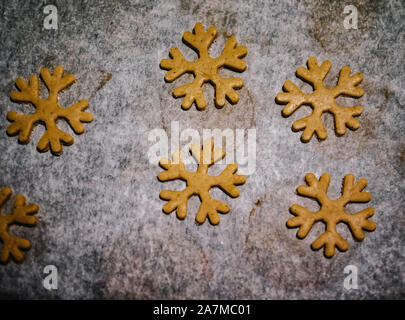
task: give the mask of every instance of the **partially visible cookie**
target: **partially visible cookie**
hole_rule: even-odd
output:
[[[38,212],[39,208],[36,204],[26,204],[26,200],[24,196],[19,194],[15,197],[13,209],[11,213],[6,215],[0,214],[0,238],[3,245],[0,254],[0,262],[4,263],[8,261],[10,255],[18,262],[22,261],[24,257],[20,249],[26,249],[30,248],[30,243],[28,240],[12,236],[8,230],[9,226],[13,224],[20,224],[30,226],[34,226],[38,220],[31,215]],[[0,190],[0,209],[9,199],[12,193],[10,188],[5,187]]]

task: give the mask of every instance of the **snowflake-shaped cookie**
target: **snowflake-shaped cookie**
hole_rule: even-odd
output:
[[[182,103],[182,108],[188,110],[195,100],[197,108],[200,110],[206,108],[206,101],[202,89],[204,83],[209,82],[215,86],[216,94],[215,100],[218,107],[224,107],[226,97],[233,103],[239,102],[239,94],[233,89],[243,87],[243,80],[240,78],[223,78],[218,73],[219,68],[224,67],[236,71],[241,72],[246,69],[246,63],[242,59],[247,53],[247,48],[244,46],[238,46],[235,37],[228,39],[220,56],[216,58],[209,57],[209,48],[217,36],[217,30],[213,25],[205,32],[203,25],[199,22],[195,24],[193,33],[186,31],[183,36],[183,40],[198,53],[198,58],[195,62],[186,60],[178,48],[174,47],[170,48],[170,55],[172,59],[162,59],[160,65],[164,69],[169,70],[164,77],[166,81],[171,82],[187,72],[194,74],[195,80],[191,83],[175,88],[173,93],[175,97],[180,97],[185,96]]]
[[[28,240],[16,237],[9,234],[8,229],[9,226],[15,223],[30,226],[34,226],[36,223],[36,218],[30,215],[37,213],[39,207],[35,204],[30,204],[26,205],[26,198],[20,194],[15,197],[12,213],[6,215],[0,214],[0,238],[3,245],[0,254],[0,262],[4,263],[8,261],[10,253],[17,262],[21,262],[24,257],[20,249],[27,249],[31,246]],[[0,209],[9,199],[12,193],[11,188],[4,188],[0,189]]]
[[[66,108],[60,107],[58,103],[58,95],[60,91],[72,84],[75,80],[75,76],[71,74],[64,75],[64,70],[63,66],[56,66],[52,75],[48,68],[42,68],[40,72],[41,76],[49,91],[49,95],[47,99],[40,99],[40,82],[38,77],[34,75],[30,76],[28,84],[23,78],[17,78],[16,85],[20,91],[11,92],[11,100],[19,102],[28,102],[33,104],[36,109],[34,113],[30,114],[23,114],[13,111],[8,112],[7,117],[11,123],[7,128],[7,134],[12,135],[19,134],[18,138],[21,143],[28,143],[30,138],[31,133],[35,124],[40,123],[44,125],[46,130],[37,145],[38,150],[45,152],[50,149],[55,154],[62,154],[62,146],[61,142],[66,145],[70,145],[74,142],[74,138],[69,134],[61,130],[57,126],[57,120],[61,118],[65,119],[69,124],[76,134],[80,134],[84,132],[84,127],[82,122],[91,122],[93,119],[93,115],[87,112],[83,112],[88,106],[88,100],[81,100],[74,104]]]
[[[187,207],[188,199],[193,195],[198,195],[201,201],[200,207],[196,216],[196,221],[201,224],[205,222],[207,216],[212,224],[218,224],[220,219],[218,212],[225,213],[229,212],[230,208],[228,204],[211,198],[209,191],[214,187],[218,187],[232,197],[238,197],[240,193],[236,186],[244,184],[247,176],[235,174],[238,168],[236,163],[228,164],[226,168],[217,176],[212,176],[208,175],[208,168],[217,161],[225,157],[225,152],[222,148],[214,150],[214,144],[212,140],[205,140],[202,150],[198,144],[191,144],[190,151],[198,163],[198,169],[194,173],[187,170],[182,159],[181,151],[177,151],[173,153],[173,161],[166,158],[160,159],[160,166],[166,170],[159,173],[158,178],[161,181],[168,181],[177,179],[184,180],[187,186],[183,191],[162,190],[160,194],[161,199],[170,201],[164,205],[163,210],[165,213],[169,213],[177,209],[177,218],[184,219],[187,215]]]
[[[323,83],[324,79],[331,68],[331,62],[327,60],[319,66],[315,57],[310,57],[307,63],[308,69],[302,66],[298,68],[296,72],[298,77],[309,83],[313,86],[313,92],[309,94],[302,92],[292,81],[288,80],[285,82],[283,87],[286,92],[279,93],[276,97],[277,103],[287,104],[282,111],[283,116],[289,116],[302,105],[308,104],[313,108],[312,115],[298,120],[293,123],[292,127],[294,131],[304,130],[300,140],[307,143],[312,137],[315,132],[320,140],[327,139],[327,132],[322,122],[321,116],[325,112],[329,112],[333,114],[335,119],[335,130],[338,135],[343,135],[346,131],[346,126],[353,130],[360,128],[360,122],[353,117],[361,115],[363,110],[362,106],[343,107],[336,104],[335,100],[338,96],[343,95],[359,98],[364,94],[364,90],[357,86],[364,78],[360,72],[350,76],[351,71],[349,66],[342,67],[337,85],[332,88],[326,88]]]
[[[319,221],[325,222],[326,227],[326,231],[319,236],[312,244],[312,248],[317,250],[325,246],[325,256],[332,257],[335,252],[335,247],[342,251],[348,250],[349,246],[347,242],[343,239],[336,229],[337,224],[343,222],[347,224],[356,240],[361,241],[365,236],[363,230],[372,231],[376,230],[376,224],[372,221],[367,220],[374,214],[374,208],[367,208],[357,213],[352,214],[345,211],[345,207],[348,203],[355,202],[366,202],[370,201],[371,197],[370,193],[361,191],[367,186],[367,180],[361,177],[354,185],[354,177],[351,173],[346,175],[343,182],[342,196],[336,200],[331,200],[327,195],[330,179],[329,173],[324,173],[318,181],[313,173],[309,173],[304,177],[308,185],[302,185],[297,188],[297,194],[316,199],[319,203],[321,207],[319,211],[313,212],[297,204],[293,204],[289,210],[296,216],[287,220],[287,226],[292,228],[299,227],[297,234],[298,238],[305,238],[311,229],[313,224]]]

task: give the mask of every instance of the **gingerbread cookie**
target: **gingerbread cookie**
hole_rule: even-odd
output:
[[[224,67],[236,71],[241,72],[246,69],[246,63],[242,59],[247,53],[247,48],[244,46],[238,46],[235,37],[229,38],[220,56],[216,58],[209,57],[209,48],[217,36],[217,29],[212,26],[206,31],[201,23],[197,22],[195,25],[193,33],[186,31],[183,36],[183,40],[197,52],[199,58],[195,61],[190,61],[186,60],[178,48],[174,47],[170,48],[170,55],[172,59],[162,59],[160,65],[164,69],[169,70],[164,77],[166,81],[171,82],[187,72],[194,74],[195,80],[191,83],[175,88],[173,93],[175,97],[180,97],[185,96],[182,103],[182,108],[188,110],[195,101],[198,110],[206,108],[206,101],[202,89],[204,83],[209,82],[215,86],[216,94],[215,100],[218,107],[224,107],[226,97],[233,103],[239,102],[239,94],[233,89],[243,87],[243,80],[240,78],[224,78],[218,75],[218,68]]]
[[[335,100],[338,96],[343,95],[359,98],[364,94],[364,90],[356,85],[362,81],[363,77],[361,73],[357,73],[350,77],[351,70],[349,66],[342,67],[337,85],[332,88],[325,88],[323,82],[331,67],[331,62],[327,60],[319,66],[315,57],[308,58],[308,69],[301,66],[296,71],[298,77],[309,83],[313,86],[313,92],[309,94],[302,92],[294,83],[289,80],[285,82],[283,87],[286,92],[282,92],[277,95],[276,100],[278,103],[287,104],[282,110],[282,114],[287,117],[289,116],[303,104],[308,104],[312,106],[313,110],[311,115],[302,119],[295,121],[292,126],[294,131],[304,130],[301,139],[304,142],[308,142],[315,132],[320,141],[327,138],[327,132],[322,122],[321,116],[325,112],[329,112],[333,114],[335,119],[335,130],[338,135],[343,135],[346,131],[346,126],[353,130],[359,129],[360,122],[353,117],[361,115],[363,110],[362,106],[343,107],[336,104]]]
[[[319,221],[324,222],[327,230],[312,243],[312,248],[317,250],[325,246],[325,256],[332,257],[335,252],[335,247],[342,251],[348,250],[349,246],[347,242],[343,239],[336,229],[338,223],[343,222],[347,224],[356,240],[362,241],[365,236],[363,230],[372,231],[376,230],[376,224],[372,221],[366,220],[374,215],[374,208],[367,208],[359,212],[353,214],[346,212],[344,208],[348,203],[357,202],[367,202],[371,200],[370,193],[361,191],[367,186],[367,180],[361,177],[354,185],[354,177],[351,173],[346,175],[343,182],[342,195],[338,200],[331,200],[327,195],[330,179],[329,173],[324,173],[318,181],[313,173],[308,173],[305,177],[308,186],[302,185],[297,188],[297,194],[316,199],[319,203],[321,207],[319,211],[313,212],[297,204],[293,204],[289,210],[296,216],[287,220],[287,226],[292,228],[299,227],[297,234],[298,238],[305,238],[311,229],[313,224]]]
[[[12,135],[19,134],[18,138],[21,143],[28,143],[35,123],[41,123],[45,126],[46,130],[36,147],[43,152],[50,150],[55,154],[62,154],[62,146],[61,142],[66,145],[71,145],[74,141],[72,136],[58,128],[56,122],[60,118],[65,119],[69,124],[76,134],[80,134],[84,132],[84,127],[82,122],[91,122],[93,119],[93,115],[87,112],[83,112],[88,106],[88,100],[82,100],[66,108],[60,107],[58,103],[58,93],[70,85],[75,81],[75,76],[71,74],[64,75],[64,68],[61,66],[56,66],[53,75],[47,68],[42,68],[40,72],[43,80],[49,90],[49,95],[47,99],[41,99],[39,89],[40,83],[38,77],[34,75],[30,76],[28,84],[23,78],[16,79],[16,85],[20,91],[11,92],[11,100],[19,102],[30,102],[35,106],[36,110],[33,114],[23,114],[12,111],[8,112],[7,117],[11,123],[7,128],[7,134]]]
[[[31,246],[28,240],[16,237],[9,234],[8,229],[9,226],[15,223],[30,226],[34,226],[36,223],[36,218],[30,215],[37,213],[39,207],[35,204],[25,204],[26,200],[24,196],[19,193],[15,198],[12,213],[6,215],[0,214],[0,238],[3,245],[0,254],[0,262],[4,263],[8,261],[10,253],[17,262],[21,262],[24,257],[20,249],[27,249]],[[12,193],[11,189],[5,187],[0,190],[0,209],[9,199]]]
[[[247,176],[235,174],[238,168],[236,163],[228,164],[222,173],[217,176],[212,176],[208,175],[208,168],[217,161],[225,157],[225,152],[222,148],[214,150],[214,144],[212,140],[206,140],[203,145],[203,150],[196,144],[191,144],[190,151],[198,163],[198,168],[196,172],[189,172],[183,163],[181,151],[177,151],[173,153],[173,161],[165,158],[160,160],[160,166],[166,170],[158,174],[159,181],[168,181],[178,179],[186,181],[187,186],[183,191],[162,190],[160,194],[161,198],[169,201],[163,208],[164,213],[169,213],[177,209],[177,217],[181,219],[185,218],[187,214],[187,205],[188,199],[193,195],[198,195],[201,201],[200,207],[196,216],[196,221],[201,224],[205,222],[207,216],[212,224],[219,224],[219,217],[218,212],[225,213],[230,211],[229,205],[225,203],[212,198],[209,192],[211,188],[218,187],[231,197],[238,197],[240,193],[236,186],[244,184]]]

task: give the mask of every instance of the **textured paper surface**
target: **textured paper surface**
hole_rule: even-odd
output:
[[[58,30],[43,30],[43,3],[21,1],[1,2],[0,39],[0,116],[0,184],[26,196],[29,203],[39,204],[38,225],[34,228],[13,227],[15,233],[33,243],[22,266],[12,262],[0,268],[0,296],[7,298],[156,298],[169,299],[192,298],[225,299],[346,298],[404,298],[404,158],[405,101],[403,1],[349,1],[357,6],[359,15],[358,30],[346,30],[343,26],[345,2],[337,1],[188,1],[101,1],[97,3],[54,1],[58,11]],[[148,134],[154,128],[163,128],[170,134],[171,121],[179,121],[181,129],[226,128],[257,129],[257,156],[256,171],[241,188],[241,196],[231,200],[219,191],[212,192],[215,198],[228,203],[232,211],[220,216],[220,225],[196,225],[192,213],[183,221],[162,212],[163,201],[158,198],[160,190],[174,185],[161,183],[155,178],[162,169],[147,162]],[[339,69],[348,63],[353,72],[363,72],[365,95],[354,102],[364,107],[360,128],[337,138],[331,114],[323,116],[329,137],[321,143],[315,138],[305,145],[291,129],[292,122],[308,114],[304,107],[288,118],[281,117],[282,106],[274,102],[286,79],[295,79],[295,70],[312,55],[332,62],[332,69],[326,80],[327,85],[335,85]],[[86,98],[95,120],[86,125],[86,132],[80,136],[73,134],[76,142],[59,157],[36,151],[36,145],[44,130],[37,126],[28,145],[18,144],[17,137],[6,136],[6,111],[30,112],[32,107],[11,102],[9,97],[17,77],[27,78],[44,67],[53,69],[57,65],[64,65],[66,72],[75,74],[78,81],[60,95],[60,104],[66,106]],[[238,104],[215,108],[213,87],[203,86],[208,108],[201,112],[194,107],[187,111],[180,110],[181,100],[172,97],[173,87],[190,82],[193,76],[187,75],[173,83],[165,83],[159,64],[172,46],[178,46],[189,60],[196,57],[180,40],[184,31],[192,28],[197,21],[217,27],[219,33],[211,51],[212,57],[219,55],[228,37],[235,35],[239,44],[248,47],[247,70],[240,75],[244,81]],[[321,251],[311,251],[310,245],[324,227],[318,223],[303,241],[296,238],[296,229],[287,229],[286,222],[292,216],[288,210],[291,204],[298,203],[312,210],[318,209],[313,201],[296,195],[295,188],[303,183],[306,172],[314,172],[318,177],[324,172],[331,173],[330,198],[339,198],[342,178],[348,173],[367,178],[372,199],[368,205],[375,208],[376,231],[367,234],[363,242],[355,242],[344,224],[338,229],[351,246],[346,253],[337,252],[333,259],[326,259]],[[47,291],[42,287],[43,268],[50,264],[57,266],[59,273],[59,290]],[[343,288],[344,267],[356,264],[359,274],[359,289],[349,291]],[[197,197],[189,200],[189,212],[196,212],[199,205]],[[343,105],[352,105],[350,98],[338,98]],[[352,212],[362,210],[364,205],[350,205]],[[61,120],[60,127],[72,132]]]

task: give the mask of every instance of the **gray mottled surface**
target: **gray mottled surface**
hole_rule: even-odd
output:
[[[97,5],[84,1],[52,1],[60,11],[58,31],[43,29],[45,1],[0,1],[0,119],[0,186],[8,186],[40,206],[38,226],[34,228],[14,227],[13,232],[31,240],[32,245],[23,264],[0,265],[0,298],[165,298],[174,299],[195,298],[286,299],[305,298],[372,299],[405,297],[404,266],[404,166],[405,154],[404,9],[403,1],[145,1],[104,1]],[[231,213],[222,216],[218,227],[207,223],[200,226],[193,220],[200,201],[195,197],[190,200],[188,217],[183,221],[162,212],[163,201],[158,196],[163,186],[155,177],[161,169],[149,163],[146,154],[149,148],[148,133],[155,128],[169,128],[172,120],[179,121],[181,128],[257,128],[257,172],[249,176],[239,198],[231,199],[216,191],[212,193],[231,204]],[[188,59],[195,56],[181,41],[182,32],[192,29],[197,21],[218,27],[219,36],[212,48],[213,55],[219,54],[228,36],[235,35],[239,43],[248,46],[247,70],[241,74],[245,84],[238,104],[216,109],[213,102],[214,89],[207,85],[204,89],[209,105],[201,113],[194,106],[188,112],[180,109],[181,99],[174,99],[171,94],[174,87],[189,82],[187,75],[170,84],[164,82],[164,71],[159,68],[159,60],[167,57],[170,46],[178,46]],[[348,172],[368,179],[377,230],[367,234],[363,242],[355,242],[345,226],[339,228],[350,244],[350,250],[327,260],[321,251],[312,251],[309,246],[323,228],[317,224],[305,240],[297,240],[296,229],[286,229],[290,204],[297,202],[315,210],[315,202],[296,195],[295,190],[307,172],[331,172],[330,196],[335,199],[339,193],[342,179]],[[300,142],[300,133],[291,132],[291,123],[309,112],[304,107],[288,118],[283,118],[274,98],[288,78],[301,85],[294,73],[313,54],[321,61],[329,58],[333,66],[326,83],[334,85],[339,69],[345,64],[363,73],[365,94],[359,101],[340,99],[342,103],[364,105],[360,129],[338,137],[334,134],[332,116],[324,117],[329,136],[323,143],[314,138],[307,145]],[[79,80],[59,96],[61,105],[66,106],[80,99],[88,99],[95,118],[60,157],[36,151],[36,145],[44,129],[37,125],[28,144],[22,145],[6,134],[6,111],[13,110],[28,112],[32,107],[11,102],[9,96],[17,76],[27,78],[44,67],[53,68],[60,63]],[[59,268],[59,289],[50,293],[42,287],[43,267],[50,263]],[[359,11],[359,30],[344,30],[344,4],[355,4]],[[343,288],[344,266],[357,265],[359,272],[359,289],[348,291]],[[368,205],[355,205],[352,209],[363,209]]]

